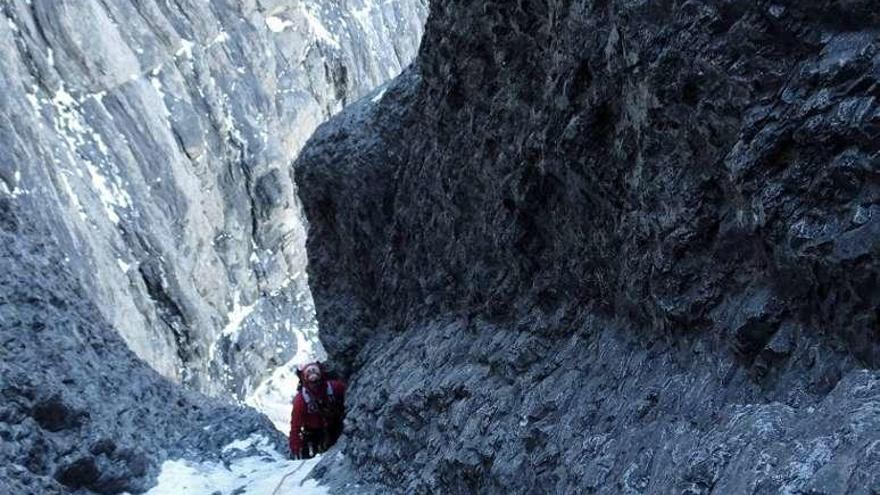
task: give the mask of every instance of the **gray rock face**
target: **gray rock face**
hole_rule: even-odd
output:
[[[135,353],[167,377],[208,393],[233,393],[242,398],[274,368],[290,359],[296,350],[295,332],[304,332],[307,340],[316,340],[313,308],[304,270],[304,227],[287,166],[315,126],[348,103],[399,72],[416,53],[426,12],[425,0],[387,2],[182,0],[174,1],[97,1],[11,0],[0,3],[0,197],[11,199],[30,222],[45,224],[47,233],[58,241],[63,263],[84,283],[84,293]]]
[[[11,198],[0,198],[0,400],[0,492],[12,494],[99,493],[142,492],[154,483],[161,461],[167,458],[187,458],[231,461],[240,451],[222,452],[223,446],[253,434],[263,435],[282,452],[287,442],[266,417],[253,411],[209,400],[163,378],[132,353],[89,296],[88,290],[63,260],[67,254],[44,228],[35,227],[31,220],[32,212],[22,211]]]
[[[304,271],[304,226],[287,165],[318,123],[401,70],[416,53],[427,8],[423,0],[377,3],[366,1],[97,1],[12,0],[0,2],[0,372],[0,493],[141,492],[153,483],[163,458],[230,461],[237,451],[223,452],[221,446],[260,433],[285,452],[287,444],[264,417],[181,390],[173,381],[213,394],[247,395],[267,374],[293,357],[297,343],[316,339],[313,309]]]
[[[329,461],[382,493],[874,493],[880,490],[880,345],[877,307],[880,303],[880,209],[880,15],[869,0],[771,3],[728,0],[669,3],[612,1],[433,2],[419,61],[379,97],[356,104],[319,129],[296,163],[297,184],[309,222],[309,275],[325,347],[352,375],[344,461]]]

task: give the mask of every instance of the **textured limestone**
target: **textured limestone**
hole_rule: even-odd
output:
[[[370,483],[379,493],[868,493],[880,492],[880,385],[878,201],[880,197],[880,15],[869,0],[769,3],[734,1],[433,2],[419,61],[378,99],[362,101],[319,129],[295,166],[309,224],[309,274],[325,347],[352,375],[344,461],[332,461],[336,481]]]
[[[0,3],[0,197],[11,198],[35,223],[46,224],[65,254],[63,261],[85,283],[86,293],[137,355],[168,377],[209,393],[232,393],[242,398],[265,376],[294,355],[297,331],[315,340],[314,312],[305,276],[304,229],[288,165],[314,128],[335,111],[399,72],[416,53],[427,8],[423,0],[392,2],[178,0],[102,1],[9,0]]]

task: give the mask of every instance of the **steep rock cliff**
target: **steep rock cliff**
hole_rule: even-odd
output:
[[[13,201],[32,223],[45,224],[65,255],[60,259],[85,285],[85,294],[135,353],[168,378],[212,394],[231,393],[243,399],[266,375],[295,356],[298,331],[302,342],[315,341],[314,314],[304,271],[304,229],[292,179],[286,168],[315,127],[346,104],[399,72],[416,53],[427,8],[423,0],[389,2],[176,0],[59,2],[52,0],[11,0],[0,3],[0,193]]]
[[[880,205],[880,15],[869,0],[830,2],[524,0],[517,2],[433,2],[418,63],[382,93],[351,107],[317,131],[295,166],[309,227],[309,276],[326,349],[352,375],[351,404],[340,469],[346,466],[357,481],[404,493],[871,493],[880,490],[880,373],[880,315]]]
[[[287,443],[264,416],[184,389],[180,385],[217,395],[244,397],[262,381],[258,392],[272,393],[267,375],[316,340],[313,310],[304,272],[304,229],[288,165],[315,126],[370,89],[398,73],[416,52],[426,11],[423,0],[392,2],[352,1],[99,0],[5,0],[0,3],[0,459],[0,493],[140,493],[155,483],[162,460],[211,464],[221,473],[242,457],[282,459]],[[276,389],[287,416],[292,388]]]

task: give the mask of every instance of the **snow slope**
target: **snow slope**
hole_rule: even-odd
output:
[[[149,491],[146,495],[174,495],[185,494],[190,495],[239,494],[243,493],[268,495],[278,493],[305,495],[323,495],[329,492],[314,481],[305,479],[320,459],[319,457],[305,461],[294,461],[286,459],[276,451],[265,437],[253,436],[245,440],[234,442],[224,447],[223,452],[232,454],[240,453],[244,455],[229,462],[194,462],[182,459],[165,461],[158,479],[158,485]]]

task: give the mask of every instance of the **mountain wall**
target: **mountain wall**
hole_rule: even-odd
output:
[[[314,128],[342,107],[399,72],[416,53],[426,12],[425,2],[226,0],[1,0],[0,13],[0,493],[140,493],[154,485],[163,460],[177,459],[180,467],[209,465],[220,474],[240,457],[250,456],[250,465],[278,465],[287,443],[263,415],[228,404],[231,395],[241,399],[255,391],[280,402],[283,423],[294,388],[265,378],[284,374],[294,357],[317,345],[314,313],[304,271],[304,226],[288,165]],[[226,480],[243,490],[255,480]],[[209,400],[193,390],[224,397]]]
[[[427,9],[424,1],[193,0],[103,1],[6,0],[0,3],[0,195],[13,201],[27,222],[44,225],[46,234],[55,238],[64,255],[59,261],[81,280],[85,294],[135,353],[168,378],[211,394],[232,394],[243,399],[276,368],[293,359],[299,342],[317,345],[313,307],[306,280],[302,216],[287,166],[315,127],[346,104],[399,72],[415,54]]]
[[[880,15],[869,0],[799,2],[727,0],[654,1],[597,0],[452,2],[433,1],[418,61],[382,93],[357,103],[319,129],[295,163],[296,178],[308,221],[309,276],[325,348],[350,374],[349,412],[341,457],[326,461],[327,480],[357,482],[380,493],[874,493],[880,490],[880,338],[880,202]]]

